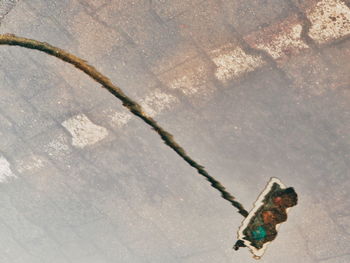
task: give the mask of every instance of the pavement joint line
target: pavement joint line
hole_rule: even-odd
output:
[[[234,34],[238,36],[238,41],[239,45],[243,48],[243,50],[249,54],[255,55],[256,56],[260,56],[263,60],[265,64],[260,68],[266,67],[270,67],[277,71],[282,78],[286,80],[287,83],[290,83],[291,81],[290,79],[284,71],[279,67],[278,66],[276,60],[272,57],[270,53],[269,53],[265,50],[256,48],[248,44],[248,43],[244,37],[239,33],[233,25],[230,25],[231,29]],[[259,69],[254,69],[257,70]]]
[[[99,72],[85,61],[63,50],[46,43],[31,39],[16,36],[12,34],[0,34],[0,45],[18,46],[30,49],[41,51],[47,54],[58,58],[74,66],[85,73],[99,83],[122,102],[124,106],[130,110],[133,114],[140,118],[157,132],[164,142],[164,143],[170,147],[184,160],[191,166],[196,169],[198,173],[204,177],[210,182],[212,187],[219,191],[224,199],[230,202],[238,211],[242,216],[247,217],[248,212],[230,193],[226,191],[225,187],[205,170],[203,166],[194,161],[174,139],[172,135],[161,127],[155,120],[144,112],[142,107],[127,96],[121,89],[116,86],[105,76]]]
[[[299,19],[302,25],[301,40],[302,40],[311,48],[317,50],[319,50],[319,48],[315,41],[309,36],[309,31],[312,25],[311,21],[308,18],[300,8],[298,8],[292,0],[289,0],[290,6],[293,10]]]

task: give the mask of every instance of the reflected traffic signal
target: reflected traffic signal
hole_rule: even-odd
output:
[[[235,249],[246,246],[251,250],[255,258],[260,258],[263,254],[266,248],[267,244],[276,238],[279,225],[287,220],[287,213],[289,209],[297,204],[297,195],[292,187],[287,188],[276,178],[272,178],[256,202],[253,209],[243,222],[238,234],[239,241],[235,245]]]

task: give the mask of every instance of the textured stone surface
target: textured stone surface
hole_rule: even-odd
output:
[[[263,50],[267,52],[274,59],[281,63],[280,60],[288,58],[299,53],[301,50],[309,48],[307,44],[302,38],[301,33],[302,35],[303,27],[302,22],[298,20],[295,16],[292,16],[279,23],[271,26],[252,34],[245,37],[245,40],[254,48]]]
[[[338,39],[350,34],[350,8],[347,7],[345,3],[339,0],[322,0],[315,5],[312,9],[308,10],[307,15],[311,22],[311,26],[309,32],[309,36],[317,42],[321,44],[334,40]]]

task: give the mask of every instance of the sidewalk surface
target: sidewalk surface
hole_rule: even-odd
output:
[[[10,33],[47,42],[81,57],[105,74],[128,95],[139,102],[148,114],[156,119],[194,159],[204,166],[217,179],[249,210],[270,177],[278,177],[288,186],[294,186],[299,195],[299,204],[291,210],[288,221],[281,226],[279,234],[260,262],[307,263],[350,263],[350,0],[33,0],[2,0],[0,4],[0,33]],[[247,249],[233,250],[237,230],[243,218],[228,202],[173,151],[163,143],[155,132],[125,109],[118,100],[85,75],[68,64],[42,53],[17,47],[0,46],[0,263],[110,263],[114,262],[193,263],[255,262]]]

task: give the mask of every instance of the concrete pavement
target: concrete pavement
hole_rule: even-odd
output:
[[[65,49],[87,60],[144,107],[146,111],[171,133],[193,158],[206,167],[248,210],[271,176],[279,177],[287,186],[294,186],[299,195],[299,205],[292,209],[288,221],[281,227],[279,236],[269,247],[261,262],[350,262],[349,214],[350,122],[350,15],[349,2],[340,0],[244,0],[186,0],[176,1],[158,0],[68,1],[20,0],[11,2],[1,21],[0,32],[37,39]],[[15,47],[1,47],[0,58],[0,196],[0,222],[1,262],[93,262],[254,262],[247,250],[233,251],[232,247],[242,218],[210,185],[172,151],[144,123],[128,113],[115,98],[73,67],[47,55]]]

